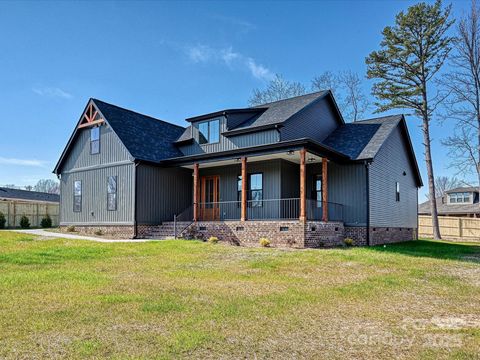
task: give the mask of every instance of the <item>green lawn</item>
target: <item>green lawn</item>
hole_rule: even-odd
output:
[[[466,359],[479,358],[480,348],[480,246],[421,241],[383,247],[317,250],[254,249],[177,240],[157,242],[107,244],[74,240],[40,240],[28,235],[0,231],[0,358],[185,358],[218,359],[353,358],[360,359],[381,358]]]

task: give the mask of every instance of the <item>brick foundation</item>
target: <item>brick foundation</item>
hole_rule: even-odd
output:
[[[94,236],[99,236],[94,233],[101,230],[103,236],[107,238],[118,239],[134,239],[134,225],[104,225],[94,226],[74,225],[76,234]],[[68,232],[67,229],[70,226],[62,225],[61,224],[60,229],[63,232]]]
[[[416,228],[396,228],[372,227],[370,230],[370,245],[377,245],[395,243],[409,241],[413,240],[417,240]]]
[[[217,237],[220,241],[224,241],[232,244],[246,246],[259,246],[259,242],[260,238],[268,238],[274,247],[291,247],[295,248],[314,247],[328,247],[341,245],[343,242],[343,224],[335,222],[317,222],[309,221],[305,223],[297,221],[248,221],[244,222],[236,221],[226,221],[222,222],[198,222],[191,225],[184,231],[182,235],[189,238],[194,238],[206,240],[212,236]]]

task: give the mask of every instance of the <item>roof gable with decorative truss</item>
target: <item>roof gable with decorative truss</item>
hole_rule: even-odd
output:
[[[92,100],[88,105],[81,118],[78,128],[82,128],[97,125],[99,125],[105,122],[100,112]]]

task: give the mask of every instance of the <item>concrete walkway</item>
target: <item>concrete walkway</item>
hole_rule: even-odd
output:
[[[96,237],[87,236],[70,234],[48,231],[41,229],[15,229],[13,230],[1,230],[4,231],[10,231],[34,235],[51,238],[63,238],[68,239],[87,240],[105,243],[132,242],[139,242],[154,241],[156,240],[146,239],[108,239]]]

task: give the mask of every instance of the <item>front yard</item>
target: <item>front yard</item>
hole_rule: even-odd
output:
[[[39,240],[30,235],[0,231],[0,358],[217,358],[228,359],[253,358],[385,358],[466,359],[479,358],[480,348],[480,246],[422,241],[384,247],[316,250],[253,249],[177,240],[157,242],[106,244],[76,240]]]

